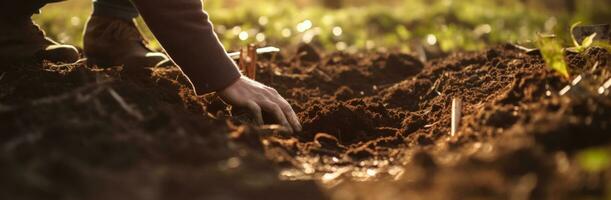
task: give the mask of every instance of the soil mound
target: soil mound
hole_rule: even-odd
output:
[[[144,73],[128,74],[119,68],[103,69],[89,68],[81,63],[70,65],[55,65],[51,63],[33,63],[20,65],[0,65],[0,177],[0,196],[6,199],[211,199],[219,198],[238,199],[283,199],[296,193],[304,193],[294,198],[313,199],[324,198],[312,181],[291,182],[285,183],[277,178],[278,170],[266,160],[256,156],[260,153],[233,141],[227,136],[237,128],[230,125],[222,118],[215,118],[207,112],[205,99],[195,96],[177,68],[156,68]]]
[[[337,138],[340,143],[344,145],[348,145],[373,139],[384,135],[377,130],[377,128],[391,125],[400,118],[395,115],[381,104],[361,99],[354,99],[346,102],[338,102],[327,105],[321,105],[314,103],[305,110],[300,116],[306,134],[312,134],[321,132],[328,133]]]
[[[196,97],[176,67],[133,70],[87,68],[83,64],[68,65],[38,64],[0,65],[0,176],[1,196],[30,199],[67,198],[81,199],[114,198],[145,199],[155,198],[166,199],[220,198],[227,199],[320,199],[327,197],[338,199],[401,199],[410,196],[432,199],[472,198],[477,199],[507,199],[517,197],[537,199],[556,199],[589,196],[603,196],[609,182],[604,178],[609,172],[609,166],[586,170],[582,164],[592,150],[595,156],[609,155],[611,119],[609,91],[602,84],[610,80],[609,51],[592,47],[582,54],[567,53],[566,58],[572,78],[566,79],[548,68],[540,55],[525,52],[510,45],[502,45],[478,52],[459,52],[423,64],[410,54],[392,53],[323,53],[306,44],[296,54],[279,61],[275,56],[263,58],[256,79],[275,88],[290,102],[301,119],[304,132],[288,135],[276,126],[253,126],[251,116],[232,110],[214,95]],[[463,102],[461,124],[456,136],[449,136],[452,98],[461,98]]]

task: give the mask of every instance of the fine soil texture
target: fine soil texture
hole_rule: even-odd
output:
[[[323,53],[308,45],[300,46],[295,53],[263,57],[259,64],[256,80],[273,87],[291,103],[304,128],[302,132],[290,134],[277,125],[254,126],[251,114],[241,108],[228,106],[213,94],[196,97],[182,74],[176,67],[144,69],[86,67],[84,63],[61,65],[44,62],[0,65],[0,199],[569,199],[608,196],[611,171],[609,152],[611,145],[611,99],[604,83],[611,79],[610,56],[606,49],[590,48],[582,53],[565,52],[572,77],[566,78],[547,67],[538,52],[527,52],[508,44],[477,52],[462,52],[423,62],[413,55],[391,52],[364,52],[353,54],[338,52]],[[455,135],[451,135],[452,99],[462,99],[460,124]],[[267,124],[275,124],[273,117],[265,116]]]

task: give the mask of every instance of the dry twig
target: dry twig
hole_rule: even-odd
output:
[[[250,59],[249,65],[248,66],[246,70],[247,76],[252,79],[255,80],[256,76],[257,64],[258,61],[257,56],[257,49],[255,45],[254,44],[250,44],[249,46],[248,44],[248,56]]]
[[[246,76],[250,78],[251,79],[255,80],[256,76],[257,66],[257,51],[256,45],[252,44],[249,44],[246,48],[242,48],[240,51],[239,67],[242,72],[246,74]]]
[[[119,104],[127,113],[133,116],[139,120],[143,120],[144,118],[142,114],[138,111],[134,109],[129,105],[125,102],[125,101],[113,88],[109,88],[108,90],[111,95]]]
[[[451,128],[451,136],[455,136],[457,132],[460,125],[461,116],[462,106],[462,100],[459,98],[453,98],[452,101]]]
[[[604,95],[605,91],[609,90],[611,87],[611,78],[609,79],[600,87],[599,86],[598,93],[602,95],[603,93]]]
[[[59,64],[50,63],[48,64],[52,67],[72,67],[77,65],[82,64],[88,60],[85,58],[81,58],[83,59],[80,59],[73,63],[69,63]]]

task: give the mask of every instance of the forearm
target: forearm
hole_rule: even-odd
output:
[[[237,80],[241,76],[235,64],[227,55],[216,35],[200,0],[132,0],[138,9],[144,20],[160,43],[175,63],[179,65],[184,74],[189,78],[198,94],[207,93],[220,90],[228,86]]]

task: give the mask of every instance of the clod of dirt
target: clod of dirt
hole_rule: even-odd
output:
[[[303,62],[312,62],[312,63],[316,62],[320,62],[321,58],[321,57],[318,50],[313,46],[308,44],[302,43],[298,48],[297,53],[298,59]]]
[[[417,110],[422,96],[428,93],[435,88],[432,88],[433,84],[430,80],[424,79],[418,79],[416,80],[409,80],[401,82],[386,90],[381,93],[383,96],[383,102],[387,102],[392,107],[401,107],[411,111]]]
[[[361,99],[357,99],[346,102],[337,102],[326,106],[314,105],[306,109],[304,113],[300,116],[305,131],[311,134],[320,132],[327,133],[336,137],[341,144],[346,145],[352,144],[383,136],[384,135],[376,135],[377,131],[376,128],[381,125],[388,124],[393,121],[392,114],[380,104],[372,102],[365,101]]]
[[[314,141],[319,152],[324,153],[328,153],[332,155],[335,154],[345,151],[346,147],[341,144],[335,136],[325,133],[316,133],[314,137]]]
[[[385,59],[385,65],[382,67],[381,72],[385,79],[397,80],[397,78],[405,78],[414,75],[418,73],[423,69],[423,65],[416,57],[406,54],[394,53],[390,53]]]
[[[348,87],[344,86],[342,86],[335,92],[334,96],[339,100],[345,101],[350,99],[354,97],[354,91]]]

